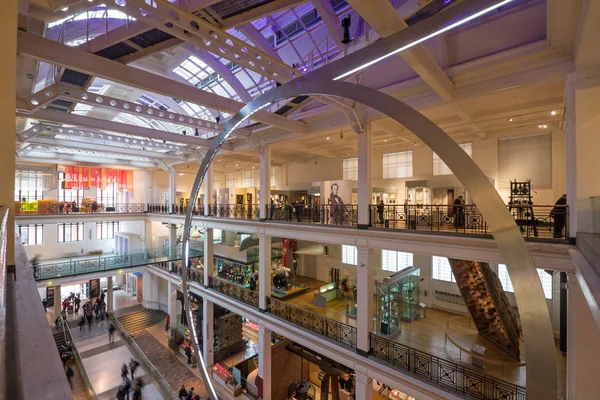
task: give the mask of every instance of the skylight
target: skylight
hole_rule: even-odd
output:
[[[135,102],[138,104],[144,105],[144,106],[157,108],[163,110],[168,110],[170,109],[161,102],[145,94],[142,94]]]
[[[129,18],[131,21],[136,19],[129,17],[124,13],[119,10],[111,9],[99,9],[97,10],[84,12],[74,16],[72,15],[54,22],[48,23],[48,28],[58,26],[69,20],[74,21],[88,20],[95,19],[104,19],[108,17],[110,19],[118,19],[125,20]]]
[[[203,61],[192,55],[172,71],[185,79],[193,85],[196,85],[200,82],[205,78],[214,73],[214,70],[208,66]]]
[[[205,107],[200,106],[193,103],[183,101],[179,104],[188,115],[207,120],[212,121],[214,120],[214,118],[210,111]]]

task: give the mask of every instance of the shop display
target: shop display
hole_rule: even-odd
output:
[[[289,280],[289,273],[287,268],[281,268],[274,273],[272,279],[273,287],[271,291],[271,295],[276,298],[283,299],[295,294],[301,293],[309,289],[307,285],[299,283]]]
[[[386,336],[392,336],[400,331],[400,320],[412,321],[418,317],[420,272],[419,268],[413,267],[408,267],[376,283],[377,309],[377,332]]]
[[[251,290],[258,290],[257,283],[259,278],[258,273],[255,268],[255,263],[245,264],[235,262],[221,259],[217,259],[217,276],[220,278],[245,287]]]
[[[450,265],[460,291],[480,335],[485,338],[516,359],[520,361],[520,350],[519,345],[520,333],[516,316],[513,308],[510,304],[499,279],[487,263],[449,258]]]
[[[318,306],[326,308],[328,302],[339,297],[340,297],[340,292],[338,288],[335,283],[336,282],[331,282],[331,283],[324,285],[319,288],[318,292],[314,294],[313,299],[313,303]]]
[[[532,229],[534,237],[538,237],[538,221],[536,220],[533,208],[533,198],[532,194],[531,181],[529,180],[524,182],[510,181],[510,189],[509,210],[522,232],[525,229]]]

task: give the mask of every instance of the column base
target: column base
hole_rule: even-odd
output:
[[[368,357],[369,356],[369,352],[367,351],[365,351],[361,349],[357,348],[356,351],[357,354],[364,357]]]
[[[568,239],[568,243],[571,245],[576,245],[576,239],[575,237],[571,237],[569,238]]]
[[[260,222],[264,222],[268,219],[263,218],[259,218],[258,221]]]
[[[366,230],[370,227],[369,226],[368,224],[357,224],[357,229],[361,229]]]
[[[266,309],[258,308],[258,310],[259,312],[264,314],[268,312],[268,309]]]

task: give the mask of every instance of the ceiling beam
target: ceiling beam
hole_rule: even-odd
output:
[[[45,121],[108,131],[135,136],[142,138],[147,138],[185,144],[195,146],[199,146],[208,147],[212,144],[212,140],[163,131],[111,121],[83,116],[71,114],[64,112],[43,109],[31,114],[18,113],[17,115],[21,117],[31,118]]]
[[[94,143],[87,143],[79,141],[74,141],[62,139],[36,137],[29,141],[33,144],[39,144],[51,146],[61,147],[78,150],[84,150],[104,152],[115,153],[124,155],[128,155],[165,160],[182,161],[187,161],[187,157],[180,155],[176,155],[126,148],[122,146],[116,147],[115,146],[101,145]]]
[[[222,25],[223,29],[227,29],[240,26],[255,20],[287,9],[292,7],[296,7],[306,2],[308,0],[276,0],[263,5],[225,19],[223,20]]]
[[[123,64],[130,64],[143,59],[157,53],[162,52],[180,45],[185,42],[177,38],[172,38],[151,46],[147,47],[139,51],[120,57],[114,60]]]
[[[170,79],[91,54],[76,48],[72,48],[50,40],[19,31],[18,36],[18,49],[19,53],[53,64],[72,69],[119,83],[186,101],[219,111],[234,114],[242,108],[245,104],[185,84],[176,82]],[[251,119],[257,121],[284,129],[301,133],[307,133],[307,125],[263,110],[253,114]]]
[[[250,102],[252,98],[248,91],[236,76],[220,61],[211,53],[205,49],[199,48],[190,44],[186,44],[181,46],[186,50],[200,59],[205,63],[224,79],[238,95],[243,102]]]
[[[342,49],[346,46],[342,43],[342,28],[334,10],[329,0],[312,0],[311,2],[317,11],[317,12],[322,19],[335,43],[338,48]],[[326,48],[325,51],[329,51]]]
[[[142,0],[128,0],[125,8],[130,15],[145,22],[149,25],[159,29],[187,42],[208,50],[259,74],[277,82],[284,83],[296,77],[302,76],[300,72],[284,63],[253,47],[227,32],[222,30],[166,0],[153,0],[152,3],[156,3],[156,8]]]
[[[95,53],[106,48],[147,31],[149,30],[148,26],[144,23],[136,20],[137,21],[130,21],[126,24],[100,35],[76,47],[91,53]]]
[[[254,45],[262,51],[268,53],[272,57],[276,59],[281,60],[281,58],[278,53],[276,49],[273,48],[265,37],[258,30],[254,25],[249,22],[238,28]]]

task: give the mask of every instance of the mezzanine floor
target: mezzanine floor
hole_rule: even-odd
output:
[[[485,339],[478,335],[470,317],[434,309],[427,309],[426,318],[420,319],[410,322],[402,322],[401,333],[395,335],[392,340],[434,356],[477,369],[477,367],[471,365],[471,357],[460,350],[446,338],[445,331],[448,322],[450,321],[450,334],[454,340],[464,348],[469,349],[475,344],[486,347],[486,356],[493,359],[503,361],[504,365],[493,365],[487,362],[484,372],[489,375],[521,386],[526,386],[526,367],[516,365],[515,361],[498,348]],[[313,296],[320,286],[327,283],[310,278],[298,276],[296,281],[311,286],[308,291],[285,300],[289,304],[351,326],[356,326],[356,319],[346,316],[346,305],[354,306],[354,301],[347,298],[343,299],[334,299],[327,303],[327,308],[319,307],[313,303]],[[565,393],[566,387],[566,356],[561,355],[557,347],[556,354],[558,373],[558,383],[559,393]],[[527,362],[522,349],[522,361]]]

